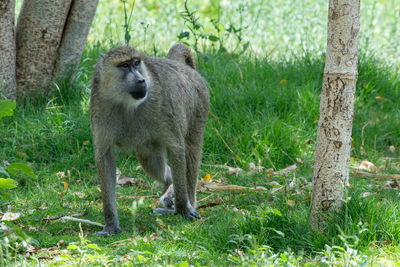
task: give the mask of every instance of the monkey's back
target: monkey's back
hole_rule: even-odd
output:
[[[179,128],[182,134],[185,135],[192,125],[200,123],[199,120],[206,122],[209,106],[209,96],[208,85],[201,75],[195,70],[187,65],[177,61],[164,58],[147,58],[148,63],[146,65],[148,70],[151,74],[152,80],[150,87],[149,102],[156,100],[158,96],[162,96],[159,103],[160,107],[160,123],[167,123]]]

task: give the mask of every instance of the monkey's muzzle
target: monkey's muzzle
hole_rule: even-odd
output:
[[[145,97],[147,92],[147,87],[145,83],[140,83],[136,84],[129,92],[129,93],[133,98],[138,100],[141,99]]]

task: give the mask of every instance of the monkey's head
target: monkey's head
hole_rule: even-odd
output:
[[[144,57],[142,54],[133,48],[128,46],[121,46],[114,48],[100,58],[97,67],[99,72],[101,73],[99,82],[100,88],[100,93],[104,98],[136,108],[140,104],[147,98],[149,91],[150,79],[143,61]]]

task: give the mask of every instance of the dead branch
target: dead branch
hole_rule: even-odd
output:
[[[352,168],[353,172],[352,173],[353,176],[360,177],[366,177],[379,179],[383,180],[384,179],[390,179],[399,180],[400,178],[400,174],[378,174],[370,173],[363,171],[358,170],[354,168]]]

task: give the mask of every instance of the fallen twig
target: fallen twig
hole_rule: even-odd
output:
[[[204,188],[212,190],[219,190],[238,191],[243,191],[241,190],[250,191],[255,191],[253,192],[262,191],[268,191],[265,187],[259,186],[251,187],[247,187],[235,185],[222,185],[210,182],[203,181],[199,181],[198,184],[198,189],[196,190],[199,190],[199,188]]]
[[[94,225],[101,227],[104,227],[104,225],[100,223],[95,222],[85,219],[81,219],[70,216],[64,216],[60,218],[61,222],[73,221],[83,223]]]
[[[59,216],[51,218],[47,218],[43,219],[47,222],[49,222],[55,220],[60,220],[63,222],[70,221],[74,221],[83,223],[90,224],[102,227],[104,227],[104,225],[100,223],[94,222],[91,221],[86,219],[80,219],[75,217],[79,216],[83,216],[87,215],[87,212],[83,213],[78,213],[72,214],[68,216]]]
[[[378,174],[370,173],[358,170],[354,168],[351,169],[356,171],[351,173],[353,174],[351,175],[358,177],[367,177],[379,179],[393,179],[395,180],[400,179],[400,174]]]

